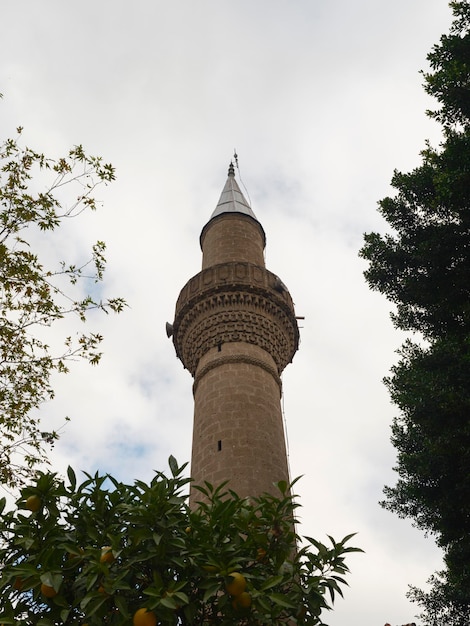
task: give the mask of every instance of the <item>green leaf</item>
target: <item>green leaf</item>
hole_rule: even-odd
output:
[[[288,596],[284,594],[278,593],[272,593],[268,596],[272,602],[280,606],[287,608],[296,608],[296,605],[292,602],[288,600]]]
[[[180,600],[180,602],[184,604],[188,604],[190,601],[188,596],[183,592],[178,591],[173,593],[173,597],[179,600]]]
[[[103,597],[95,598],[97,597],[93,598],[92,599],[87,607],[86,616],[89,617],[93,616],[99,609],[108,599],[106,595],[100,594]]]
[[[220,591],[221,587],[220,582],[218,582],[210,585],[206,590],[203,597],[203,602],[206,603],[211,598],[216,596]]]
[[[260,591],[265,591],[279,584],[284,580],[284,576],[280,575],[270,578],[263,583],[260,588]]]
[[[40,579],[41,583],[54,588],[56,592],[58,592],[63,580],[63,576],[60,574],[55,574],[50,572],[46,572],[40,575]]]
[[[174,478],[177,476],[179,472],[178,464],[174,456],[170,455],[168,462],[170,469]]]
[[[76,487],[76,476],[74,471],[71,466],[68,466],[67,471],[68,478],[70,483],[71,490],[74,491]]]
[[[143,594],[153,597],[161,598],[162,594],[161,590],[156,589],[152,587],[149,587],[143,590]]]
[[[128,619],[129,615],[128,606],[126,601],[123,597],[119,595],[115,595],[114,600],[116,607],[119,611],[123,617],[124,619]]]
[[[173,597],[171,596],[166,596],[162,598],[160,603],[167,608],[175,610],[178,606]]]

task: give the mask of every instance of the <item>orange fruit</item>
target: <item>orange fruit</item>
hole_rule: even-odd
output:
[[[133,617],[133,626],[156,626],[157,620],[155,613],[151,611],[148,611],[145,607],[137,610]]]
[[[101,563],[111,563],[113,562],[115,558],[112,552],[112,550],[111,546],[103,546],[102,548],[100,560]]]
[[[42,501],[41,503],[41,498],[37,495],[32,495],[27,498],[26,503],[26,508],[29,510],[33,512],[37,512],[41,507]]]
[[[228,582],[226,580],[226,589],[229,594],[233,596],[238,596],[244,592],[246,588],[246,580],[243,575],[237,572],[232,572],[227,576]]]
[[[20,591],[23,589],[24,583],[23,579],[21,577],[17,577],[13,585],[14,589]]]
[[[250,607],[252,602],[251,594],[245,591],[239,595],[234,597],[233,603],[232,604],[235,609],[246,609]]]
[[[242,608],[247,608],[251,606],[252,600],[250,593],[249,593],[245,591],[240,594],[240,595],[236,597],[237,604]]]
[[[261,547],[257,549],[257,561],[263,561],[265,558],[267,554],[267,552],[263,547],[262,549]]]
[[[56,596],[57,594],[56,590],[52,587],[43,583],[41,585],[41,593],[47,598],[52,598]]]

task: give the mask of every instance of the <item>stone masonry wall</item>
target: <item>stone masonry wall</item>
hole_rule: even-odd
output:
[[[289,481],[283,422],[280,405],[280,382],[273,359],[263,350],[256,346],[248,346],[243,343],[230,343],[211,351],[201,361],[196,374],[194,390],[195,406],[191,474],[195,484],[203,484],[204,479],[216,485],[228,479],[228,487],[243,497],[267,492],[279,493],[272,483],[282,480]],[[191,497],[193,504],[199,497],[197,491],[192,490]]]
[[[260,224],[250,217],[237,213],[232,214],[228,213],[219,216],[208,223],[201,234],[201,245],[203,253],[202,269],[218,264],[237,261],[244,261],[261,267],[265,266],[263,250],[264,250],[264,232]]]

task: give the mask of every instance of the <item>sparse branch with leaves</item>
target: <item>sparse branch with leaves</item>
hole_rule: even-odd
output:
[[[96,365],[101,357],[99,346],[103,338],[99,333],[79,332],[75,335],[64,337],[62,347],[51,347],[51,325],[65,317],[76,316],[79,323],[86,322],[88,313],[93,309],[120,312],[126,304],[121,297],[99,301],[83,289],[102,280],[106,264],[104,242],[98,241],[83,262],[49,261],[44,253],[47,248],[54,245],[54,238],[64,221],[79,216],[83,211],[97,209],[95,191],[99,185],[110,183],[115,178],[114,169],[100,158],[88,156],[81,146],[74,146],[66,157],[53,159],[20,144],[22,129],[18,128],[18,138],[6,140],[0,147],[0,430],[2,441],[0,456],[0,482],[11,487],[19,486],[32,468],[45,459],[47,446],[57,438],[57,431],[43,432],[33,412],[44,402],[55,397],[50,378],[54,372],[66,373],[70,359],[84,359]]]

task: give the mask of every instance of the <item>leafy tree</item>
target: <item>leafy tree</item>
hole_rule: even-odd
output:
[[[54,247],[59,227],[66,221],[98,206],[94,195],[97,185],[114,181],[114,169],[100,158],[87,156],[81,146],[74,147],[66,157],[53,159],[20,144],[18,139],[7,139],[0,147],[0,430],[2,441],[0,453],[0,482],[11,487],[18,486],[29,474],[32,468],[45,459],[47,446],[57,438],[57,432],[45,432],[41,429],[36,410],[44,401],[54,396],[51,380],[53,372],[68,372],[68,360],[82,358],[95,365],[100,359],[99,345],[103,337],[96,333],[82,333],[64,338],[64,343],[56,351],[50,346],[51,336],[49,328],[64,317],[75,316],[84,323],[91,309],[120,312],[125,304],[121,298],[100,301],[84,292],[83,286],[96,292],[94,284],[102,280],[105,267],[105,244],[99,240],[93,247],[90,259],[78,264],[63,262],[54,267],[48,266],[44,252]]]
[[[444,550],[446,571],[431,580],[433,590],[428,595],[415,589],[410,596],[426,609],[424,616],[428,624],[467,624],[470,611],[470,5],[468,1],[450,2],[454,19],[449,35],[444,35],[428,56],[432,70],[424,75],[426,91],[437,98],[440,107],[428,114],[442,124],[443,141],[437,150],[428,144],[423,152],[421,166],[406,174],[395,171],[392,182],[397,194],[379,201],[379,210],[391,227],[394,234],[365,234],[365,244],[359,254],[370,263],[365,275],[370,287],[383,293],[396,307],[391,317],[397,328],[415,333],[421,340],[407,340],[400,352],[401,359],[386,380],[392,399],[401,412],[392,425],[392,441],[398,452],[397,470],[399,478],[395,487],[385,487],[385,507],[403,517],[410,517],[418,527],[435,535],[438,543]],[[427,611],[434,601],[434,607],[444,607],[440,613]],[[448,607],[459,607],[455,612],[447,613]]]
[[[411,586],[407,596],[414,602],[416,602],[424,608],[424,612],[422,616],[426,624],[433,626],[454,625],[452,624],[463,625],[468,624],[469,613],[468,608],[468,597],[462,594],[459,588],[453,590],[447,577],[448,571],[442,571],[434,575],[429,579],[430,591],[426,592],[418,588]]]
[[[79,485],[72,469],[68,469],[68,484],[51,473],[39,474],[36,481],[23,489],[15,510],[4,513],[0,522],[0,619],[3,624],[50,626],[61,624],[128,625],[136,614],[143,620],[134,623],[170,625],[180,624],[259,625],[301,624],[312,625],[322,624],[321,612],[330,608],[345,581],[345,555],[360,550],[346,546],[352,534],[337,543],[330,537],[331,547],[307,537],[304,547],[298,548],[293,522],[296,504],[287,483],[279,483],[279,497],[265,495],[251,501],[207,484],[200,489],[202,501],[197,509],[191,511],[186,504],[187,479],[181,476],[184,469],[170,456],[171,478],[158,471],[149,485],[139,481],[127,486],[109,476],[89,476]]]

